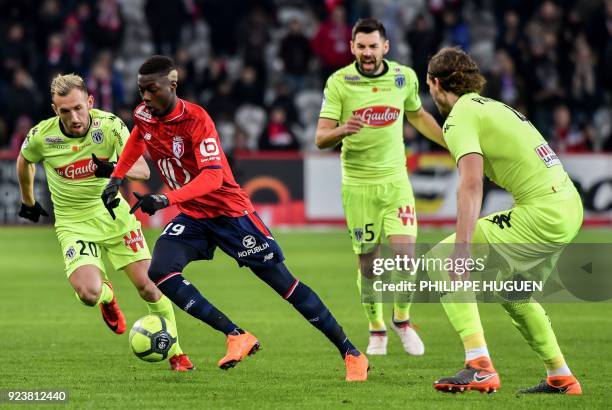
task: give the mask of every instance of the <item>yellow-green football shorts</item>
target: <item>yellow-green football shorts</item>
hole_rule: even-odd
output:
[[[402,181],[376,185],[342,185],[342,192],[343,206],[347,224],[352,241],[352,246],[355,254],[366,254],[372,252],[381,241],[382,233],[387,237],[391,235],[404,235],[417,236],[417,222],[414,197],[411,185],[408,178]]]
[[[495,262],[491,261],[499,269],[500,279],[506,279],[517,274],[522,275],[524,279],[545,280],[552,271],[564,247],[572,241],[581,227],[583,219],[583,207],[579,194],[572,188],[562,192],[552,193],[535,201],[518,204],[511,209],[494,213],[478,220],[472,239],[473,246],[471,258],[475,258],[487,255],[496,258]],[[433,253],[436,257],[447,256],[454,250],[455,233],[440,242]]]
[[[78,267],[86,265],[95,265],[106,274],[106,270],[101,254],[105,252],[114,269],[118,270],[134,262],[151,258],[150,252],[143,234],[140,223],[134,215],[129,214],[129,206],[123,200],[115,211],[117,220],[112,220],[109,215],[99,215],[91,219],[69,225],[65,224],[56,227],[56,232],[64,258],[66,275],[69,277]]]

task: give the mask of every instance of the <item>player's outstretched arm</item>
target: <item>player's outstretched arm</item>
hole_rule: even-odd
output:
[[[138,160],[142,159],[143,162],[142,156],[147,148],[144,141],[141,137],[138,127],[134,127],[119,158],[114,170],[111,176],[115,178],[122,179],[128,175],[132,168]],[[148,172],[148,166],[144,163]],[[137,176],[138,172],[136,172]]]
[[[419,110],[412,112],[406,112],[406,116],[410,124],[414,126],[418,131],[430,140],[445,148],[448,148],[443,138],[441,127],[439,125],[432,115],[421,107]]]
[[[24,158],[22,154],[20,154],[17,160],[16,165],[17,174],[21,193],[22,203],[19,213],[20,217],[28,219],[34,222],[38,222],[40,216],[49,216],[46,210],[35,200],[33,188],[34,188],[35,165]]]
[[[159,210],[175,204],[191,200],[192,199],[203,196],[211,192],[218,190],[223,185],[223,172],[221,168],[212,167],[203,169],[198,176],[187,184],[176,190],[172,191],[167,194],[148,194],[142,195],[137,192],[133,193],[137,201],[131,209],[129,213],[133,213],[139,208],[144,212],[152,216]]]
[[[143,156],[140,156],[136,162],[132,166],[128,172],[126,173],[126,177],[132,180],[148,180],[150,177],[150,169]]]
[[[345,137],[359,132],[364,125],[363,121],[359,117],[351,116],[346,122],[340,126],[337,126],[338,122],[334,120],[326,118],[320,118],[318,122],[316,133],[315,143],[319,149],[332,148],[339,144]]]

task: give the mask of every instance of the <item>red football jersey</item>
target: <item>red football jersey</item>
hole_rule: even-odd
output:
[[[231,216],[241,216],[254,211],[251,200],[235,180],[220,144],[219,137],[214,124],[207,112],[202,107],[177,98],[177,105],[171,113],[161,118],[152,116],[142,102],[134,111],[135,128],[139,131],[133,132],[131,138],[136,136],[144,141],[150,155],[163,179],[171,190],[177,190],[191,181],[203,170],[209,168],[222,169],[223,181],[219,189],[199,197],[176,204],[180,211],[195,218],[210,218],[222,215]]]

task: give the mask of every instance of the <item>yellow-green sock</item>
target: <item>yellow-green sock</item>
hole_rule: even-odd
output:
[[[368,321],[369,330],[370,332],[377,331],[386,331],[383,315],[383,304],[379,301],[382,295],[380,293],[373,291],[372,280],[362,276],[360,271],[358,268],[358,277],[357,284],[362,302],[362,305]],[[364,288],[362,288],[362,280],[364,283]]]
[[[99,298],[97,302],[97,305],[102,304],[100,303],[104,304],[108,303],[112,301],[114,295],[113,291],[110,287],[106,282],[102,282],[101,290]]]
[[[534,301],[525,301],[521,302],[507,303],[501,304],[511,317],[514,325],[519,330],[523,337],[544,363],[549,374],[560,369],[565,372],[558,374],[569,372],[554,333],[550,320],[545,311],[540,304]]]
[[[395,302],[394,304],[393,315],[393,321],[396,322],[404,322],[409,320],[410,318],[410,313],[409,315],[411,303],[403,303]]]
[[[172,303],[166,296],[162,295],[160,299],[156,302],[146,302],[149,313],[154,314],[161,316],[175,324],[175,327],[177,327],[177,334],[176,350],[176,354],[184,354],[179,344],[178,335],[178,328],[176,325],[176,322],[174,313]]]

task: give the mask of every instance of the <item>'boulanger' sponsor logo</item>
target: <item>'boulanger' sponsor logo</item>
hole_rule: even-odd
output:
[[[354,115],[359,117],[368,125],[374,127],[382,127],[387,126],[395,122],[400,117],[400,109],[388,106],[372,106],[353,111]]]
[[[83,159],[59,168],[54,168],[58,175],[67,179],[82,179],[87,178],[93,175],[97,167],[93,162],[92,159]],[[99,158],[102,160],[106,160],[109,158]]]

